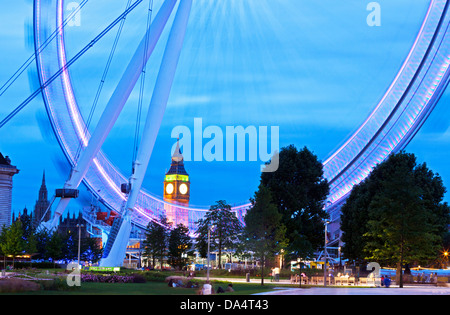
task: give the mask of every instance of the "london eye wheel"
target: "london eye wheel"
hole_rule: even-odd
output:
[[[142,188],[142,182],[168,100],[192,10],[206,3],[189,0],[166,0],[148,10],[152,16],[134,54],[128,56],[120,79],[113,89],[104,111],[93,131],[89,124],[87,115],[82,113],[79,100],[83,96],[77,95],[74,80],[68,67],[67,18],[67,0],[34,0],[34,22],[36,54],[39,77],[46,109],[58,141],[73,170],[65,186],[66,190],[75,189],[83,182],[96,197],[107,207],[117,212],[123,218],[113,236],[110,230],[109,245],[104,264],[119,264],[128,240],[130,224],[143,226],[166,212],[169,206],[175,212],[188,213],[190,229],[194,228],[195,222],[204,215],[208,207],[191,207],[170,204]],[[423,124],[443,94],[449,81],[450,45],[448,0],[430,0],[426,14],[414,41],[401,67],[383,96],[360,126],[323,162],[325,177],[330,181],[330,193],[326,207],[333,220],[337,220],[337,210],[353,187],[367,177],[375,165],[383,161],[389,154],[404,149]],[[116,121],[151,57],[157,43],[170,22],[172,23],[156,78],[143,138],[135,162],[132,177],[125,176],[101,149],[106,137]],[[111,27],[120,26],[132,11],[145,0],[130,1]],[[61,198],[53,222],[62,214],[70,198]],[[233,209],[241,220],[249,206],[247,201]],[[131,182],[131,192],[121,190],[121,184]],[[58,79],[48,81],[58,72]],[[85,4],[86,0],[76,4],[80,7]],[[54,40],[47,40],[53,36]]]

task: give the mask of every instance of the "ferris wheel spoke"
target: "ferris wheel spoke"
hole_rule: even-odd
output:
[[[104,266],[117,265],[125,254],[131,230],[131,220],[130,215],[135,206],[149,162],[160,127],[167,104],[169,96],[183,44],[186,30],[192,5],[192,0],[180,0],[180,4],[172,27],[161,64],[147,116],[143,134],[134,168],[134,172],[130,179],[131,188],[125,208],[122,214],[123,220],[119,229],[117,236],[108,238],[108,242],[112,243],[110,253],[100,264]]]
[[[133,209],[145,175],[154,146],[162,121],[170,93],[183,44],[188,21],[192,4],[192,0],[180,0],[180,6],[177,12],[167,44],[148,111],[142,139],[140,144],[134,169],[135,170],[131,179],[131,190],[126,209]]]

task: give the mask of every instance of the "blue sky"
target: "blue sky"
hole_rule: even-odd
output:
[[[358,127],[382,96],[400,68],[415,38],[430,1],[380,0],[382,26],[370,27],[366,24],[368,0],[315,0],[195,0],[183,50],[169,102],[144,185],[146,189],[157,195],[162,195],[162,181],[170,163],[170,150],[175,140],[171,138],[171,130],[179,124],[193,128],[194,117],[202,117],[204,126],[217,125],[225,130],[225,126],[280,126],[280,147],[295,143],[297,147],[307,146],[323,160]],[[46,172],[47,184],[50,191],[62,186],[69,174],[65,159],[49,127],[42,99],[37,97],[33,102],[0,131],[0,152],[9,156],[21,172],[14,177],[13,211],[33,207],[37,198],[42,172]],[[186,168],[191,176],[191,204],[205,206],[221,199],[240,204],[252,196],[259,182],[259,162],[203,162],[186,162]],[[32,1],[0,1],[0,57],[0,83],[5,82],[32,53]],[[442,176],[446,185],[450,187],[450,169],[448,165],[450,144],[448,92],[407,149],[418,156],[420,162],[426,161],[431,169]],[[115,34],[114,30],[71,68],[72,79],[82,113],[88,114]],[[75,54],[121,12],[127,1],[91,1],[81,11],[81,26],[67,28],[66,37],[69,58]],[[130,171],[138,93],[138,84],[103,148],[112,161],[128,176]],[[127,20],[94,120],[94,124],[144,31],[147,5],[145,1]],[[0,99],[0,114],[2,118],[31,93],[30,82],[34,73],[30,70],[28,75],[21,77]],[[159,45],[149,63],[143,104],[148,106],[164,45]],[[73,212],[79,208],[79,203],[71,203],[70,208]],[[154,0],[154,12],[162,1]],[[90,202],[85,193],[82,202]]]

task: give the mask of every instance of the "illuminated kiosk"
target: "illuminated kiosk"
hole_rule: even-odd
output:
[[[178,141],[174,152],[172,156],[172,162],[169,171],[166,173],[164,183],[164,201],[168,202],[164,207],[168,222],[172,222],[174,227],[175,226],[182,223],[185,227],[189,227],[189,212],[187,208],[183,208],[179,209],[171,204],[187,206],[188,208],[190,196],[190,181],[189,176],[185,169],[183,156],[180,150],[179,143]]]

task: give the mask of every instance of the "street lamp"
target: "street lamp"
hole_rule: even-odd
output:
[[[142,267],[142,245],[143,247],[142,242],[143,242],[142,239],[142,234],[144,234],[140,231],[138,232],[139,242],[139,255],[138,268],[141,269]]]
[[[339,262],[339,272],[340,272],[342,264],[341,257],[341,246],[338,247]]]
[[[209,277],[210,263],[210,233],[215,226],[214,225],[208,228],[208,245],[207,262],[207,281],[209,281]]]
[[[85,226],[83,225],[78,224],[76,225],[79,229],[78,234],[79,234],[78,247],[78,268],[81,269],[80,266],[80,251],[81,235],[81,228]]]
[[[447,250],[443,250],[442,253],[443,258],[442,261],[443,263],[442,264],[445,269],[447,267],[447,263],[449,258],[449,251]]]
[[[324,228],[324,248],[324,286],[326,286],[327,276],[327,226],[330,222],[329,221],[325,221]]]

